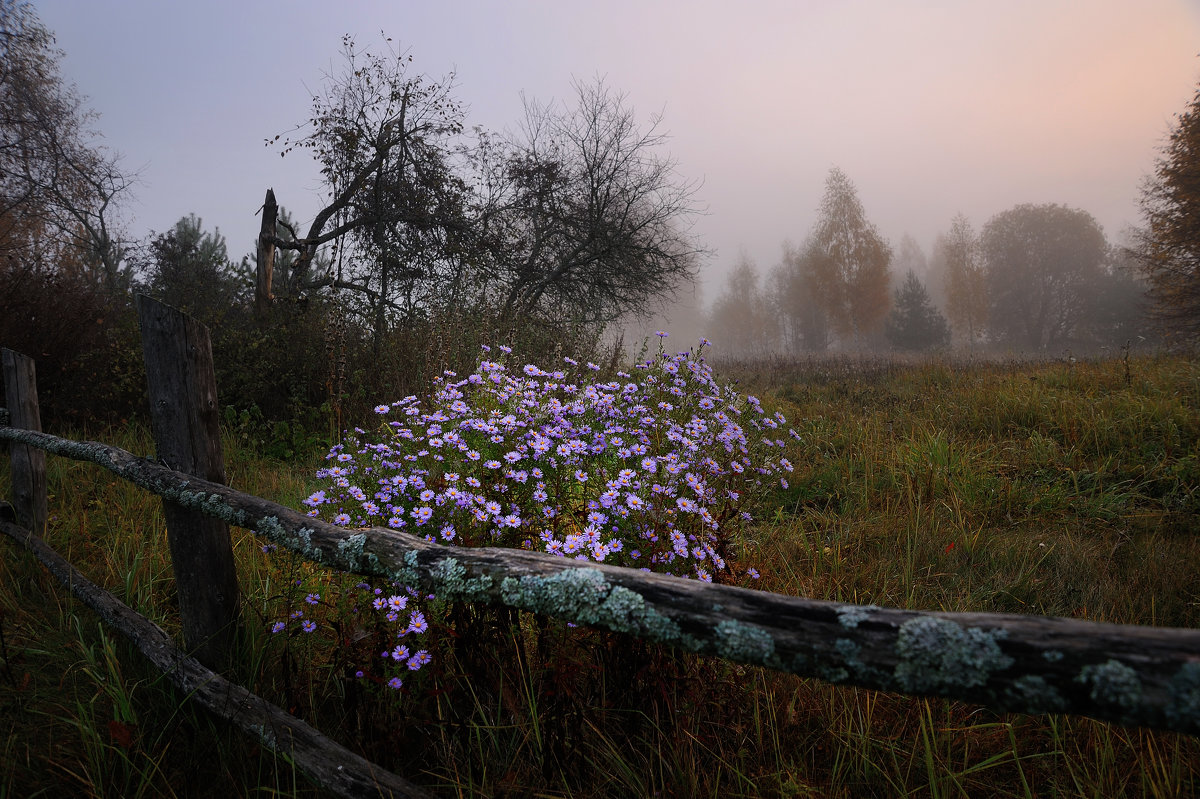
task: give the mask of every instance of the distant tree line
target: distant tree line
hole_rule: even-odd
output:
[[[923,351],[955,349],[1033,354],[1103,351],[1156,340],[1159,334],[1148,315],[1150,286],[1133,250],[1109,244],[1096,220],[1087,212],[1056,204],[1020,205],[993,216],[977,234],[966,216],[955,215],[948,231],[938,236],[929,259],[908,235],[896,252],[868,220],[853,184],[839,168],[829,173],[815,225],[801,246],[784,245],[782,259],[761,282],[754,264],[741,257],[713,302],[707,334],[718,343],[716,351],[728,357],[753,357],[776,353],[823,352],[829,349]]]

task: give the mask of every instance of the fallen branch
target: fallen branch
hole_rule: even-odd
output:
[[[248,529],[325,567],[419,585],[444,599],[501,604],[624,633],[687,650],[837,683],[922,696],[941,696],[1013,711],[1075,713],[1115,722],[1200,735],[1200,630],[1143,627],[1011,614],[917,612],[797,598],[510,549],[444,547],[401,532],[378,528],[354,530],[333,526],[271,502],[189,476],[101,443],[70,441],[31,431],[0,427],[0,439],[16,440],[62,455],[99,464],[122,477],[183,506]]]
[[[193,701],[257,739],[265,746],[291,759],[300,770],[325,789],[339,796],[355,799],[363,797],[425,797],[429,794],[400,777],[384,770],[321,734],[316,729],[242,687],[223,678],[180,650],[160,627],[123,604],[113,595],[90,581],[31,531],[0,519],[0,531],[29,549],[61,583],[69,587],[74,595],[98,613],[103,620],[126,636],[144,655]]]

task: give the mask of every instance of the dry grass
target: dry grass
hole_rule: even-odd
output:
[[[652,649],[625,639],[495,610],[445,607],[437,616],[442,643],[428,680],[400,701],[346,677],[355,653],[332,642],[275,639],[262,631],[281,612],[296,578],[334,592],[347,581],[261,551],[251,535],[235,530],[248,639],[239,672],[247,684],[382,763],[445,795],[640,796],[1188,796],[1200,787],[1200,741],[1075,718],[1000,714],[965,705],[844,688]],[[799,471],[757,511],[760,523],[744,543],[743,560],[762,569],[765,590],[899,607],[1038,613],[1142,624],[1200,626],[1200,365],[1180,357],[1124,361],[1034,364],[819,362],[750,365],[737,373],[741,388],[786,414],[802,437],[789,454]],[[0,546],[0,796],[317,796],[288,765],[190,710],[123,642],[114,640],[26,555],[8,541]],[[51,458],[51,542],[92,577],[171,630],[176,621],[159,501],[86,465]],[[294,506],[307,493],[307,467],[268,461],[231,439],[226,450],[231,485]],[[144,431],[130,428],[98,437],[144,455],[152,449]]]

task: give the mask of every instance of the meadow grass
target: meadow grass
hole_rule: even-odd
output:
[[[1001,714],[966,704],[853,689],[661,650],[626,638],[498,609],[436,606],[429,617],[438,639],[434,663],[400,694],[352,676],[362,658],[378,657],[378,631],[356,620],[348,606],[330,602],[330,636],[270,635],[268,628],[317,585],[330,597],[352,596],[357,578],[323,572],[282,553],[267,556],[249,531],[233,530],[246,629],[236,677],[251,688],[381,764],[445,796],[1185,796],[1200,793],[1200,740],[1127,728],[1077,717]],[[801,437],[788,445],[797,472],[754,510],[757,521],[740,544],[740,561],[760,569],[762,589],[818,598],[907,608],[1031,613],[1164,626],[1200,627],[1200,364],[1181,357],[1094,362],[980,363],[829,360],[728,365],[717,370],[785,415]],[[0,559],[0,796],[317,796],[293,765],[194,710],[121,639],[108,631],[17,546],[4,540]],[[159,499],[88,465],[50,458],[51,543],[83,571],[174,634],[179,628]],[[319,452],[285,463],[264,458],[232,436],[225,442],[229,483],[237,488],[296,508],[311,489]],[[133,426],[93,436],[141,455],[154,450],[146,431]]]

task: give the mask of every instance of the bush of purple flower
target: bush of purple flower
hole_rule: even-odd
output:
[[[611,380],[602,380],[599,366],[564,358],[560,367],[548,371],[534,364],[509,367],[510,348],[487,349],[475,370],[463,379],[451,371],[436,379],[429,408],[412,396],[374,409],[382,421],[374,434],[357,427],[329,452],[316,477],[326,485],[303,501],[311,515],[351,529],[378,525],[411,532],[447,546],[508,546],[711,581],[758,578],[755,568],[736,571],[734,546],[749,516],[748,503],[793,469],[785,454],[785,417],[766,412],[757,399],[718,385],[702,356],[704,339],[697,350],[672,354],[662,350]],[[374,663],[353,673],[394,689],[433,660],[423,644],[429,629],[425,596],[404,585],[375,586],[362,582],[336,587],[301,581],[283,619],[272,623],[271,632],[307,641],[323,633],[345,657],[352,642],[365,639],[375,645]]]
[[[327,454],[328,465],[316,473],[328,485],[305,500],[309,513],[348,527],[383,526],[408,531],[449,546],[506,546],[546,552],[558,556],[635,567],[708,581],[736,579],[732,562],[737,534],[751,515],[745,510],[750,499],[793,469],[785,454],[785,417],[765,411],[757,399],[718,385],[702,356],[704,340],[696,351],[670,354],[662,350],[611,380],[600,380],[597,365],[564,358],[561,366],[548,370],[534,364],[508,365],[511,350],[503,346],[495,357],[488,347],[476,370],[462,379],[451,371],[436,379],[430,408],[413,396],[375,409],[383,423],[375,436],[357,428]]]

